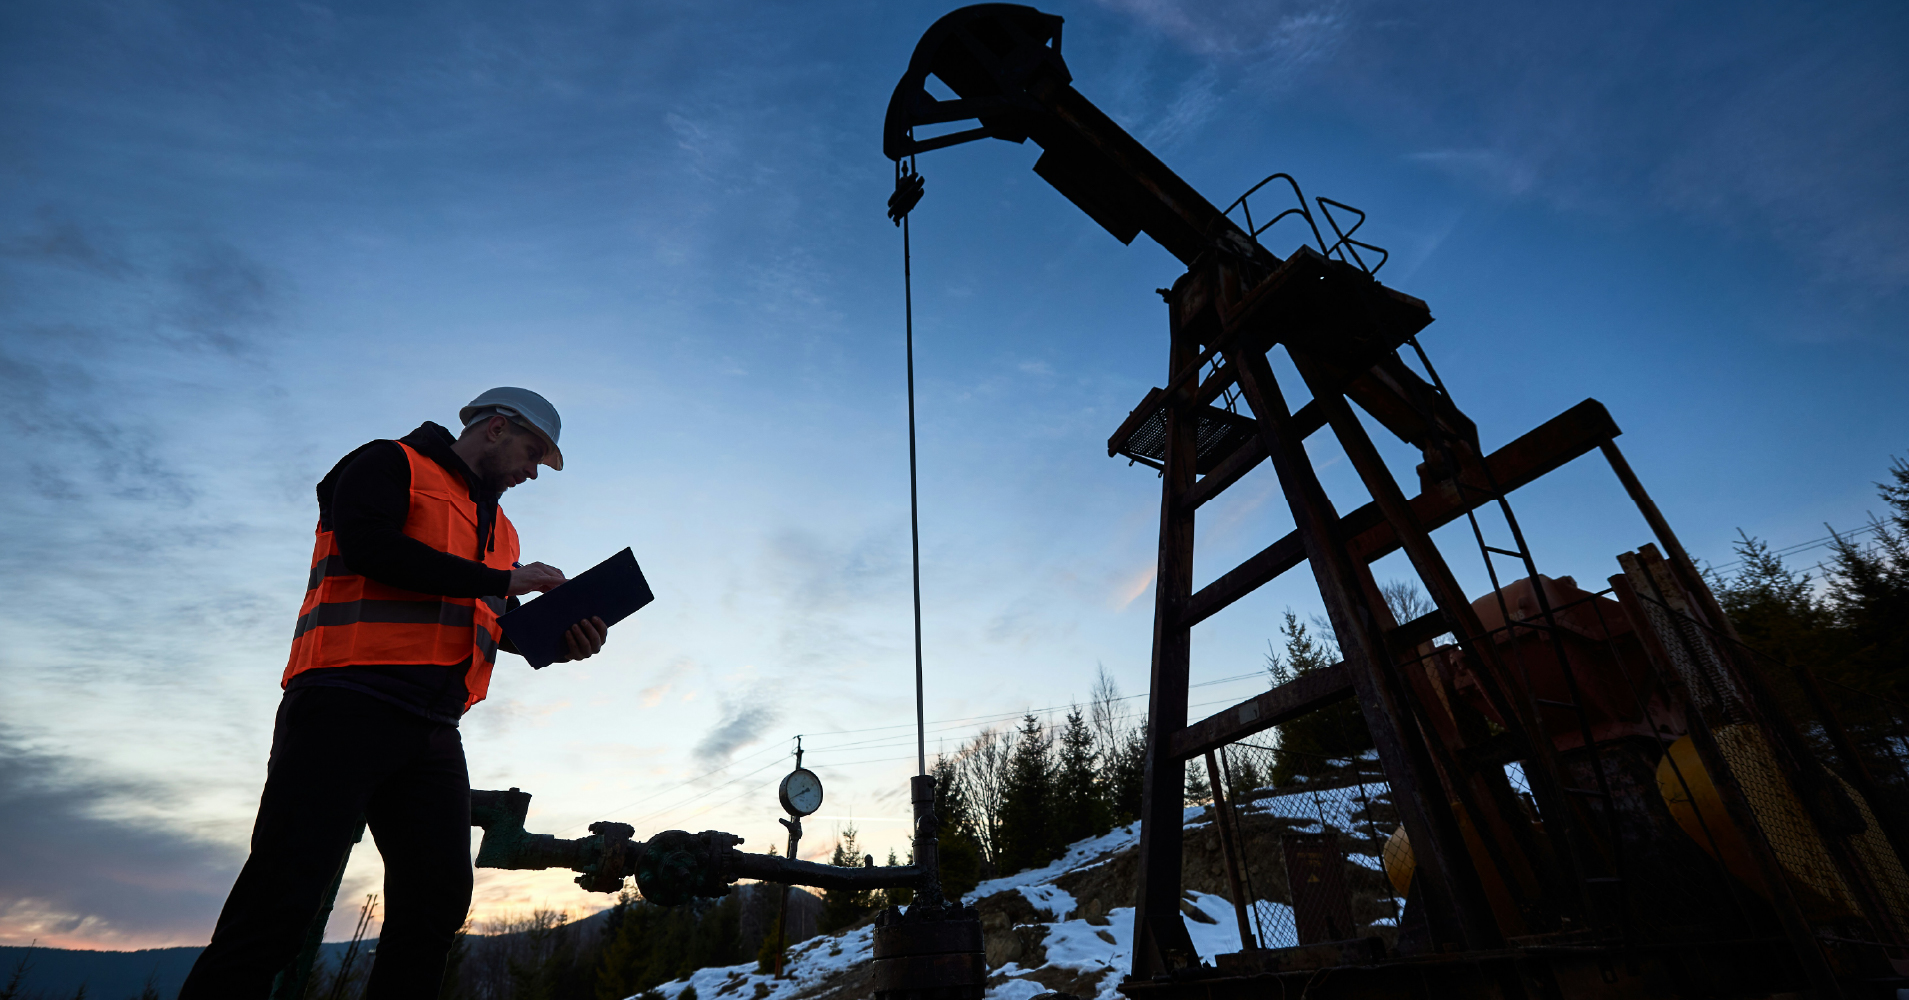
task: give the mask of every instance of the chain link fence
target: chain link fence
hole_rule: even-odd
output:
[[[1749,647],[1709,620],[1649,548],[1621,558],[1626,573],[1595,594],[1562,580],[1546,615],[1510,601],[1478,640],[1502,659],[1513,698],[1555,748],[1555,776],[1521,752],[1480,687],[1473,651],[1429,643],[1401,662],[1424,710],[1421,724],[1473,750],[1440,758],[1444,769],[1503,768],[1480,786],[1500,789],[1459,809],[1494,808],[1501,828],[1572,853],[1543,884],[1495,902],[1534,930],[1555,925],[1580,892],[1596,932],[1662,938],[1720,927],[1741,940],[1781,936],[1775,908],[1795,902],[1817,942],[1865,956],[1851,967],[1882,967],[1909,947],[1909,706],[1848,689],[1827,690],[1800,666]],[[1397,802],[1375,753],[1338,758],[1283,749],[1278,731],[1218,749],[1207,765],[1213,790],[1229,821],[1218,824],[1238,871],[1254,946],[1280,948],[1371,936],[1397,949],[1413,865]],[[1502,845],[1481,843],[1473,859],[1486,868],[1500,860]],[[1315,733],[1339,734],[1334,719],[1321,719]]]
[[[1347,759],[1309,755],[1257,743],[1239,742],[1218,751],[1221,775],[1216,789],[1233,818],[1234,857],[1238,858],[1251,924],[1260,948],[1278,948],[1313,942],[1375,936],[1394,943],[1404,900],[1385,873],[1384,856],[1400,820],[1389,787],[1375,755]]]

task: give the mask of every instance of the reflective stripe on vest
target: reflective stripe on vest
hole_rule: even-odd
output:
[[[331,532],[321,524],[317,530],[307,592],[302,604],[282,685],[305,670],[358,665],[456,665],[468,661],[465,709],[485,698],[501,632],[497,619],[505,607],[504,597],[456,598],[418,593],[380,584],[348,569]],[[500,507],[491,539],[477,537],[478,510],[462,478],[399,441],[411,467],[411,487],[405,534],[441,551],[508,571],[519,557],[518,535]]]

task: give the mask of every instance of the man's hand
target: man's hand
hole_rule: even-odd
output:
[[[574,625],[565,632],[563,643],[567,655],[558,662],[566,662],[583,659],[593,655],[601,649],[607,636],[607,627],[600,617],[593,617]]]
[[[533,562],[510,571],[510,582],[507,597],[515,597],[531,592],[548,592],[567,581],[561,570],[540,562]]]

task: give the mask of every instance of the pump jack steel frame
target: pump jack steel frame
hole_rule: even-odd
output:
[[[1247,193],[1284,178],[1300,203],[1259,226],[1236,224],[1077,91],[1060,52],[1062,19],[1019,4],[979,4],[946,14],[923,35],[888,105],[882,144],[899,177],[889,213],[899,221],[921,198],[917,154],[987,137],[1042,147],[1034,171],[1124,244],[1144,232],[1188,268],[1164,295],[1170,316],[1167,382],[1147,395],[1108,442],[1108,450],[1160,470],[1162,500],[1132,976],[1120,988],[1131,996],[1283,996],[1295,984],[1316,996],[1417,996],[1434,985],[1454,996],[1692,996],[1661,943],[1636,940],[1617,798],[1561,640],[1555,667],[1572,700],[1542,702],[1513,674],[1429,533],[1460,518],[1469,519],[1489,571],[1493,554],[1514,559],[1540,605],[1518,628],[1559,628],[1506,494],[1594,450],[1602,452],[1668,556],[1673,583],[1714,627],[1730,631],[1706,584],[1614,444],[1620,431],[1602,404],[1589,399],[1488,455],[1471,420],[1453,403],[1415,337],[1433,319],[1425,302],[1379,283],[1362,248],[1384,263],[1384,251],[1355,239],[1332,212],[1358,210],[1319,197],[1316,217],[1293,178],[1277,173]],[[1187,760],[1347,697],[1356,697],[1418,861],[1414,889],[1431,937],[1428,953],[1396,959],[1391,976],[1368,957],[1290,981],[1274,975],[1228,977],[1202,967],[1180,914],[1183,792]],[[1198,722],[1187,719],[1191,628],[1299,564],[1310,566],[1344,659]],[[1701,719],[1695,744],[1772,889],[1779,931],[1755,940],[1694,941],[1670,946],[1772,969],[1765,988],[1844,996],[1820,942],[1789,894],[1783,871]],[[1266,460],[1275,470],[1297,528],[1196,592],[1193,585],[1195,511]],[[1415,647],[1450,632],[1506,731],[1492,750],[1439,734],[1406,663]],[[1303,442],[1329,428],[1373,500],[1341,515],[1323,489]],[[1402,549],[1437,610],[1411,622],[1393,621],[1369,564]],[[1409,496],[1389,470],[1353,407],[1424,455],[1417,496]],[[1298,213],[1319,241],[1280,259],[1256,239],[1274,222]],[[1589,755],[1589,777],[1562,764],[1540,707],[1572,714],[1565,727]],[[1525,821],[1503,771],[1505,759],[1523,760],[1544,825]],[[1311,401],[1293,410],[1267,356],[1273,347],[1285,348]],[[1502,512],[1516,548],[1487,545],[1473,513],[1487,507]],[[916,130],[970,120],[974,126],[919,139]],[[939,101],[925,86],[933,75],[957,96]],[[1421,377],[1400,355],[1409,344],[1427,374]],[[1316,979],[1323,972],[1346,973],[1336,988]],[[1233,412],[1236,392],[1251,415]],[[1510,903],[1487,897],[1495,884]]]

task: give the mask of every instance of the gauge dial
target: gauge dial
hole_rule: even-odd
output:
[[[810,815],[819,809],[823,800],[823,789],[818,777],[806,768],[798,768],[783,779],[778,792],[781,804],[789,814],[799,817]]]

